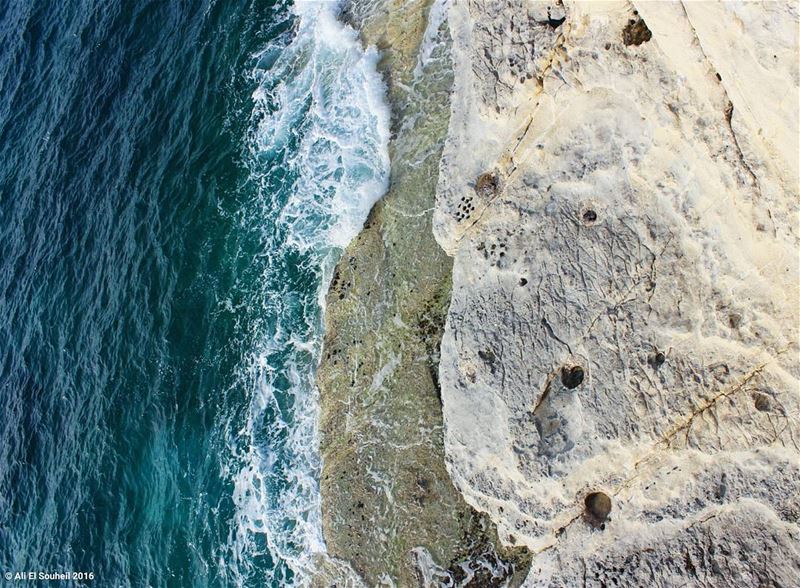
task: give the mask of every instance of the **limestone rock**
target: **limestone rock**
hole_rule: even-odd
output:
[[[454,1],[448,13],[455,75],[448,136],[442,157],[433,226],[438,243],[454,258],[452,298],[441,348],[440,375],[449,473],[469,504],[489,514],[507,545],[526,545],[534,554],[529,586],[600,585],[692,585],[729,586],[790,585],[800,577],[800,424],[798,172],[798,15],[796,3],[562,3]],[[603,493],[611,504],[588,502],[591,493]]]

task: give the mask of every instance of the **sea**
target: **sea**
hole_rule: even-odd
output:
[[[337,21],[338,3],[265,0],[5,0],[0,3],[0,570],[1,586],[301,586],[309,581],[316,554],[325,551],[320,519],[316,370],[321,351],[325,295],[335,262],[388,185],[389,114],[375,50],[363,49],[356,32]],[[28,574],[66,574],[43,584],[19,578]]]

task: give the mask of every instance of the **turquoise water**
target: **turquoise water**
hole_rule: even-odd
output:
[[[92,572],[95,586],[284,586],[304,582],[313,552],[325,549],[320,535],[314,369],[319,357],[323,296],[333,262],[385,188],[387,179],[387,115],[372,53],[363,53],[353,33],[335,23],[332,3],[291,5],[266,0],[185,2],[77,0],[13,1],[0,4],[0,522],[0,571]]]

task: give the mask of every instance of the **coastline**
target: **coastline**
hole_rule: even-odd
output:
[[[452,78],[449,57],[449,35],[446,22],[434,19],[437,30],[429,30],[427,17],[433,3],[425,0],[399,11],[390,3],[349,2],[341,17],[359,32],[366,46],[375,45],[383,52],[378,68],[384,78],[392,111],[391,176],[389,191],[373,208],[363,230],[344,252],[336,268],[327,298],[325,346],[317,377],[321,404],[320,430],[323,467],[321,485],[324,536],[330,557],[347,562],[368,585],[396,582],[400,587],[438,580],[521,583],[527,571],[525,552],[496,546],[496,531],[488,518],[469,507],[452,484],[445,465],[442,416],[438,377],[438,350],[450,297],[451,260],[434,240],[431,223],[441,154],[448,127]]]
[[[319,490],[318,416],[319,402],[314,373],[322,353],[324,303],[334,266],[344,248],[359,232],[372,207],[388,187],[389,110],[383,99],[383,83],[375,68],[379,56],[374,49],[364,49],[355,31],[341,24],[332,3],[302,2],[291,5],[292,32],[284,46],[269,43],[256,58],[253,78],[257,82],[249,141],[252,183],[260,187],[265,214],[275,215],[274,225],[264,232],[272,238],[268,250],[283,253],[290,262],[274,263],[274,271],[263,279],[270,295],[262,304],[275,326],[258,349],[246,371],[254,395],[244,432],[250,439],[235,480],[234,500],[237,507],[237,533],[233,538],[234,548],[256,550],[262,537],[278,564],[272,582],[306,584],[314,572],[318,553],[324,552]],[[269,369],[279,361],[282,369]]]
[[[800,363],[797,115],[786,96],[799,97],[797,10],[790,6],[554,2],[417,2],[410,5],[351,1],[342,15],[367,44],[378,47],[392,111],[391,186],[337,266],[328,297],[324,357],[320,367],[323,528],[330,553],[369,585],[508,585],[513,586],[687,584],[713,579],[712,586],[784,584],[800,568],[798,518]],[[770,553],[764,565],[749,558],[752,552]]]

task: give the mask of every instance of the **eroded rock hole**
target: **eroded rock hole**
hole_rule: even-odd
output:
[[[587,522],[593,526],[600,527],[607,521],[612,507],[612,503],[610,497],[603,492],[592,492],[586,496],[584,500],[585,510],[584,512]]]
[[[486,172],[477,177],[475,189],[479,195],[486,198],[490,198],[496,195],[499,190],[499,186],[500,184],[498,176],[492,172]]]
[[[629,20],[622,34],[623,43],[627,46],[633,45],[637,46],[643,43],[651,40],[652,36],[651,32],[642,18],[638,17],[639,18]]]
[[[666,357],[664,353],[659,351],[649,357],[648,360],[649,365],[654,369],[658,369],[665,363]]]
[[[496,356],[492,350],[481,350],[477,352],[479,357],[489,368],[491,373],[494,374],[496,370]]]
[[[568,368],[566,367],[562,368],[561,375],[561,380],[564,386],[569,389],[574,389],[581,385],[584,379],[584,369],[580,366],[573,366]]]
[[[598,216],[595,210],[591,209],[588,209],[582,213],[582,218],[585,224],[590,225],[597,221]]]
[[[769,396],[759,393],[754,395],[754,405],[756,409],[761,412],[769,412],[771,408],[771,402]]]

